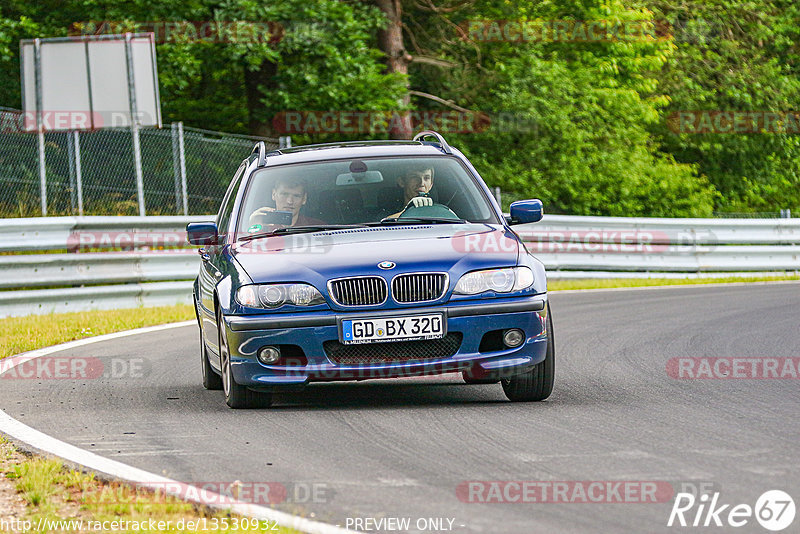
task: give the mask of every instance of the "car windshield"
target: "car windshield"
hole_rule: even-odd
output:
[[[248,237],[274,232],[283,233],[289,229],[317,231],[332,227],[384,224],[411,224],[432,223],[459,224],[467,222],[499,224],[498,219],[486,196],[462,164],[453,157],[398,157],[339,160],[268,167],[255,172],[247,185],[238,226],[238,235]]]

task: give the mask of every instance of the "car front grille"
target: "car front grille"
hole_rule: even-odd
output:
[[[331,296],[336,303],[343,306],[365,306],[382,304],[387,299],[387,283],[382,277],[376,276],[368,276],[364,277],[354,277],[329,281],[329,291]]]
[[[408,303],[432,301],[439,299],[445,292],[447,285],[447,275],[444,273],[415,273],[411,274],[402,274],[395,277],[392,282],[392,295],[395,301],[399,303]]]
[[[327,341],[323,343],[324,350],[329,359],[336,365],[359,365],[383,363],[404,362],[447,358],[457,353],[462,341],[462,334],[458,332],[451,332],[441,339],[376,343],[368,344],[355,344],[345,345],[336,340]]]

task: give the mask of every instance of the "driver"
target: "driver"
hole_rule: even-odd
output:
[[[325,222],[300,214],[300,209],[307,203],[307,193],[305,183],[286,177],[277,180],[273,187],[272,194],[272,199],[275,203],[276,208],[268,207],[262,207],[252,213],[249,219],[250,228],[259,227],[256,231],[261,229],[261,225],[265,223],[269,227],[277,227],[282,225],[268,224],[269,213],[279,211],[292,213],[291,226],[311,226],[325,224]]]
[[[428,195],[433,186],[434,176],[434,170],[430,167],[421,167],[409,171],[403,176],[397,179],[398,186],[402,188],[404,194],[403,209],[399,212],[388,217],[391,218],[397,218],[406,210],[412,207],[431,206],[434,204],[433,199]]]

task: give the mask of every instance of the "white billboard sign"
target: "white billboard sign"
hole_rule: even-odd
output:
[[[24,40],[20,42],[23,107],[25,114],[25,131],[89,130],[118,127],[152,126],[161,127],[160,104],[154,38],[153,33],[87,36]]]

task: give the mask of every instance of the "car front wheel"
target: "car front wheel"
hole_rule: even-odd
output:
[[[237,384],[233,375],[231,367],[230,356],[226,333],[221,311],[217,310],[217,327],[219,339],[220,361],[222,373],[222,387],[227,405],[233,409],[267,407],[271,406],[272,397],[271,393],[253,391],[244,386]]]
[[[214,371],[209,362],[208,355],[208,350],[203,337],[202,328],[200,332],[201,357],[202,379],[203,387],[208,390],[222,390],[223,388],[222,378]]]
[[[202,383],[204,388],[208,390],[223,390],[222,378],[214,371],[210,365],[208,358],[208,350],[202,328],[202,322],[200,318],[200,310],[196,298],[193,298],[193,302],[199,329],[200,337],[200,351],[202,375]]]
[[[547,336],[547,346],[545,360],[526,372],[502,380],[502,387],[508,399],[512,401],[541,401],[549,397],[553,389],[555,366],[555,345],[553,329],[552,315],[548,301],[547,308],[546,328]]]

